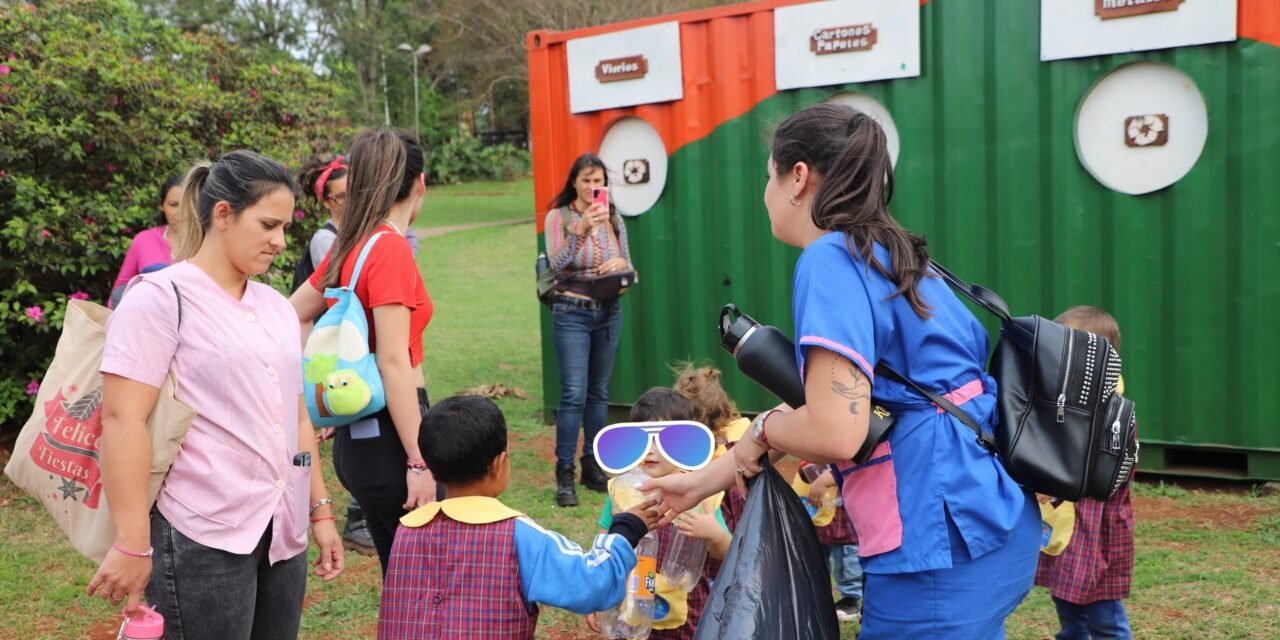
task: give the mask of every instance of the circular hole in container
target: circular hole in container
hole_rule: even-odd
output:
[[[1092,176],[1107,188],[1131,195],[1151,193],[1173,185],[1192,169],[1202,153],[1207,137],[1208,122],[1205,102],[1194,81],[1183,72],[1169,65],[1147,62],[1122,65],[1101,78],[1087,93],[1075,114],[1075,144],[1079,161]]]

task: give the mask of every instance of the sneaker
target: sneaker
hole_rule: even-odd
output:
[[[364,519],[348,520],[343,533],[343,547],[364,556],[374,556],[377,552]]]
[[[837,618],[840,622],[855,622],[860,620],[860,614],[861,604],[860,600],[850,597],[846,597],[836,602],[835,606]]]

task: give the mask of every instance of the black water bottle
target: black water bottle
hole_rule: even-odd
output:
[[[722,308],[720,322],[722,346],[734,356],[740,371],[795,409],[805,405],[805,388],[797,366],[794,343],[777,328],[760,324],[750,317],[742,313],[731,303]],[[879,443],[887,440],[896,422],[895,417],[883,407],[873,404],[869,418],[867,436],[853,458],[854,463],[862,464],[868,460]]]
[[[740,312],[734,304],[727,304],[722,309],[720,318],[721,345],[733,355],[742,372],[793,408],[805,405],[805,389],[797,367],[794,342],[775,327],[760,324],[750,317]]]

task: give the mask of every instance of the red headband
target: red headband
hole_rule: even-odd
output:
[[[345,158],[338,156],[327,165],[323,169],[315,184],[315,191],[317,199],[323,202],[325,199],[325,192],[326,184],[333,172],[338,169],[350,169],[345,163]]]

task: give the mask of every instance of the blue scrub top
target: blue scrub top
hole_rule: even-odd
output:
[[[990,432],[996,422],[995,382],[983,369],[989,353],[989,338],[983,327],[939,277],[924,278],[918,290],[930,308],[931,318],[919,318],[905,296],[892,297],[897,286],[848,249],[846,233],[828,233],[804,250],[795,268],[793,310],[797,333],[796,351],[802,377],[806,352],[818,346],[848,358],[872,381],[872,398],[896,415],[895,429],[865,465],[837,464],[845,506],[857,531],[864,570],[873,573],[907,573],[952,567],[952,551],[948,527],[954,527],[974,559],[1002,546],[1009,538],[1028,499],[1022,488],[1010,478],[997,458],[982,448],[969,428],[903,384],[875,377],[874,367],[880,361],[922,387],[949,398]],[[892,264],[888,251],[877,243],[874,255],[887,270]]]

